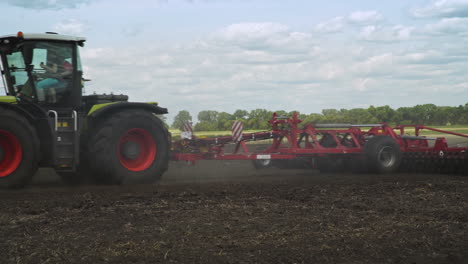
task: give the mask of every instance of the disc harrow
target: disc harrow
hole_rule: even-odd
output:
[[[313,168],[325,172],[362,172],[383,173],[404,172],[458,174],[467,175],[468,169],[468,135],[442,130],[421,125],[401,125],[392,127],[385,123],[373,124],[307,124],[299,126],[302,122],[296,112],[290,117],[280,117],[275,113],[269,123],[273,127],[271,131],[239,134],[239,125],[235,126],[236,130],[234,136],[229,136],[206,138],[200,138],[191,135],[173,143],[172,161],[187,161],[193,163],[199,160],[252,160],[256,168],[262,168],[274,166],[280,168]],[[430,137],[422,135],[422,130],[429,131],[437,136]],[[448,140],[458,142],[457,146],[451,148],[448,144]]]

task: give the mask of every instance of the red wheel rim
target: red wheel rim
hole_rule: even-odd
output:
[[[15,171],[19,166],[22,160],[22,149],[18,139],[15,135],[10,132],[0,129],[0,146],[2,154],[0,157],[0,177],[5,177],[9,175]]]
[[[151,134],[147,130],[139,128],[135,128],[129,130],[123,135],[119,141],[118,148],[118,155],[120,163],[126,168],[131,171],[143,171],[151,166],[156,156],[157,150],[155,141]],[[135,158],[131,158],[127,157],[122,153],[122,149],[125,145],[130,143],[138,147],[138,152]]]

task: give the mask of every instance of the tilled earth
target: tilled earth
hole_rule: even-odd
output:
[[[64,187],[45,171],[42,180],[23,190],[0,191],[0,263],[212,263],[468,263],[468,178],[444,175],[403,174],[385,175],[319,174],[311,170],[286,170],[268,169],[255,171],[249,162],[213,162],[205,161],[193,167],[173,163],[161,183],[154,185]]]

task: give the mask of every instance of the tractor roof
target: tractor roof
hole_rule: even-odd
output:
[[[23,39],[28,40],[44,40],[61,41],[82,42],[86,40],[84,37],[79,37],[63,35],[58,34],[56,33],[48,32],[46,33],[21,33]],[[20,31],[19,33],[15,35],[15,34],[0,36],[0,40],[3,39],[7,39],[16,38],[20,36]]]

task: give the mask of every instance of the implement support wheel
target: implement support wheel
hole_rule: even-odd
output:
[[[273,166],[273,161],[270,159],[255,159],[257,160],[252,160],[252,164],[253,163],[255,169],[262,169],[269,168]]]
[[[388,136],[374,136],[368,140],[364,147],[363,151],[365,155],[367,166],[370,172],[377,173],[390,173],[395,172],[399,169],[402,159],[402,153],[399,144],[392,138]]]

